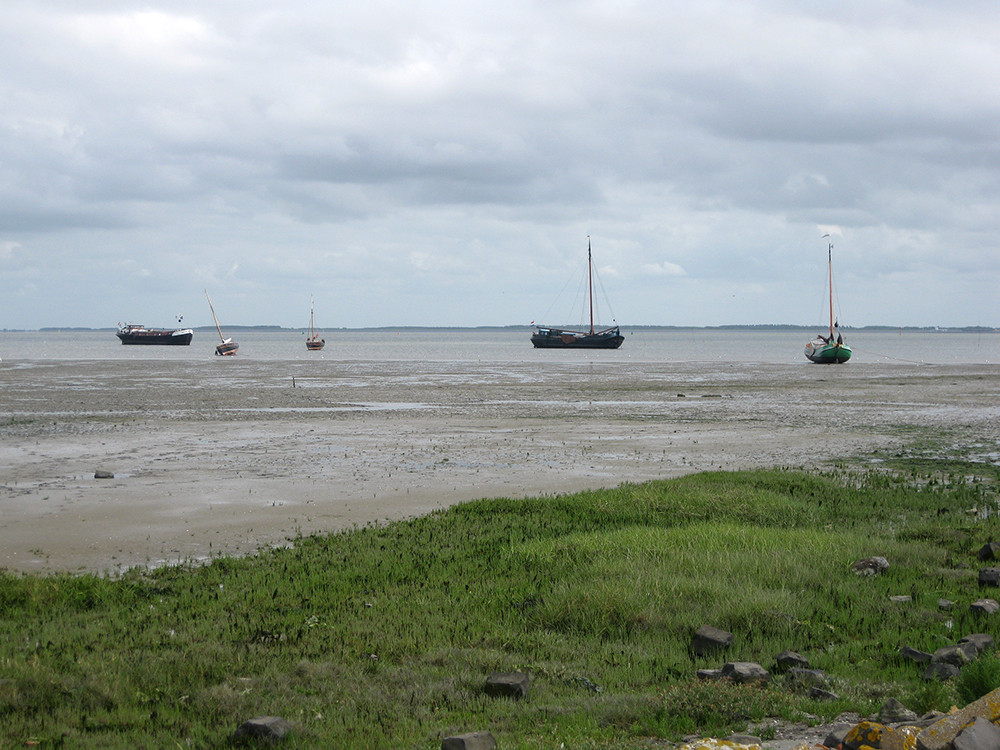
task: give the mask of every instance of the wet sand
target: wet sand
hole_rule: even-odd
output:
[[[956,450],[970,457],[996,461],[1000,436],[1000,368],[993,366],[846,365],[842,366],[608,362],[539,364],[456,362],[261,362],[225,360],[202,362],[4,362],[0,367],[0,568],[16,571],[116,571],[124,568],[247,553],[309,533],[332,531],[418,515],[478,497],[553,495],[708,470],[778,466],[812,468],[840,461],[861,465],[885,454]],[[114,473],[113,479],[95,479],[97,469]]]

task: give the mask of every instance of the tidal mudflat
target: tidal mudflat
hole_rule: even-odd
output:
[[[776,466],[818,468],[835,461],[865,464],[887,454],[960,451],[967,458],[997,462],[1000,448],[1000,368],[994,365],[849,364],[841,366],[606,361],[573,363],[433,362],[89,361],[5,361],[0,367],[0,567],[17,571],[108,571],[249,552],[306,534],[331,531],[417,515],[473,498],[556,494],[710,470]],[[95,479],[98,470],[114,473],[111,479]]]

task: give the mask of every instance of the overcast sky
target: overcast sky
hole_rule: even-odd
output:
[[[623,325],[818,324],[825,320],[827,238],[831,234],[838,316],[843,325],[1000,325],[1000,2],[983,1],[771,0],[542,0],[322,3],[313,0],[219,1],[6,0],[0,20],[0,328],[114,325],[119,322],[211,324],[206,288],[224,324],[305,326],[313,294],[319,326],[560,324],[571,320],[591,236],[602,320]]]

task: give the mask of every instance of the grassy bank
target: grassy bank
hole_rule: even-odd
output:
[[[412,521],[296,541],[294,547],[200,566],[130,572],[118,578],[0,575],[0,745],[127,747],[226,747],[233,729],[252,715],[281,715],[296,726],[288,747],[439,747],[442,735],[490,729],[504,747],[649,747],[650,738],[677,739],[686,732],[719,733],[765,716],[833,716],[846,709],[869,713],[891,695],[922,711],[959,702],[956,685],[924,684],[917,669],[893,656],[902,644],[930,651],[975,631],[1000,636],[996,621],[973,618],[968,604],[979,597],[976,552],[987,541],[999,539],[996,468],[925,466],[921,473],[812,476],[793,472],[708,473],[611,490],[537,499],[476,501]],[[791,648],[834,677],[839,701],[821,704],[782,688],[737,688],[694,680],[696,668],[720,666],[724,658],[694,659],[688,650],[691,633],[703,623],[732,631],[737,640],[727,659],[773,664],[776,653]],[[524,702],[486,697],[482,687],[492,671],[529,671],[531,693]],[[878,578],[859,578],[848,570],[854,561],[877,553],[890,560],[891,570]],[[912,594],[913,604],[895,604],[890,595]],[[940,597],[956,602],[951,612],[938,610]]]

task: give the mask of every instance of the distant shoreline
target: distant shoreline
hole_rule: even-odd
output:
[[[628,325],[619,326],[626,331],[687,331],[710,330],[756,331],[811,331],[825,328],[821,325],[773,324],[727,324],[714,326]],[[501,331],[526,332],[535,329],[535,325],[509,325],[505,326],[380,326],[358,327],[323,327],[324,332],[432,332],[455,331]],[[934,333],[1000,333],[1000,328],[984,326],[945,327],[935,326],[892,326],[888,325],[848,326],[839,327],[845,331],[896,331]],[[88,331],[101,332],[116,331],[118,327],[69,327],[52,326],[35,329],[24,329],[2,328],[0,332],[9,333],[50,332],[75,332]],[[275,325],[227,325],[226,329],[230,331],[287,332],[301,332],[304,327],[286,327]],[[193,331],[215,331],[214,325],[192,326]]]

